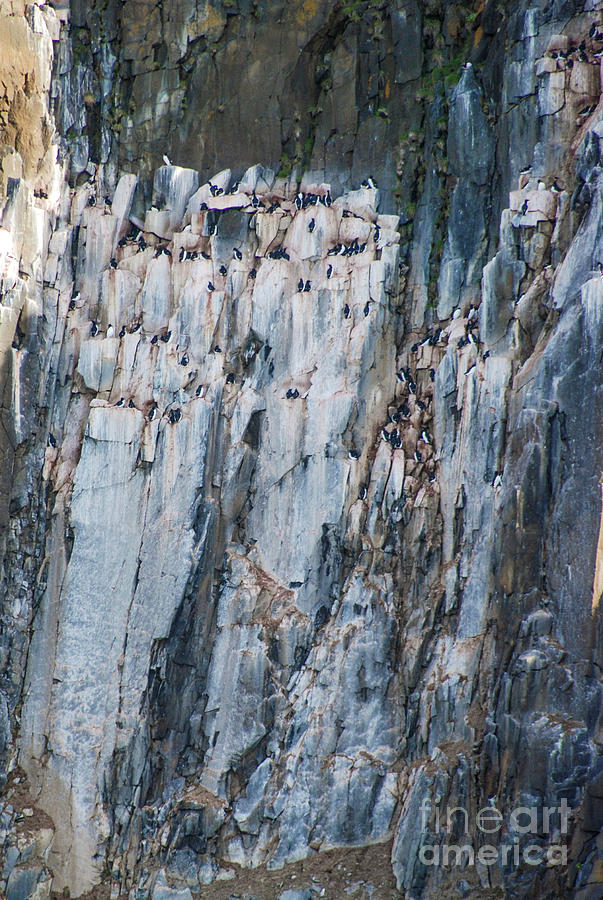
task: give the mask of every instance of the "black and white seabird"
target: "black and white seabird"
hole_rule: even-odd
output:
[[[183,366],[188,366],[189,362],[189,358],[187,353],[184,353],[181,359],[179,364]]]
[[[207,286],[207,290],[210,292],[212,292],[216,289],[211,281],[209,281]]]
[[[366,498],[367,494],[367,490],[366,486],[362,486],[359,492],[359,498],[360,500],[364,500]]]
[[[370,312],[370,306],[368,301],[367,301],[363,309],[364,315],[367,318]]]
[[[252,279],[255,279],[257,275],[257,272],[255,268],[252,268],[249,273],[249,277]]]
[[[298,292],[302,292],[304,288],[304,280],[301,278],[300,278],[297,286]]]
[[[148,419],[149,421],[153,421],[155,418],[157,414],[157,409],[156,405],[151,408],[149,412]]]
[[[97,335],[99,330],[97,325],[95,321],[92,321],[90,331],[90,335],[93,337]]]
[[[234,247],[233,250],[233,255],[238,261],[242,260],[242,254],[238,248]]]
[[[312,218],[309,223],[308,226],[308,230],[311,234],[314,231],[315,227],[315,220],[316,219]]]
[[[408,384],[409,392],[416,395],[416,391],[417,387],[415,382],[411,380]]]
[[[175,424],[180,420],[181,416],[181,412],[180,408],[174,408],[169,411],[169,420],[171,424]]]
[[[419,399],[416,399],[416,404],[419,409],[423,411],[427,410],[427,404],[423,401]]]
[[[166,166],[170,166],[172,165],[170,160],[168,156],[165,154],[163,154],[162,159],[164,163]]]
[[[350,314],[350,308],[348,304],[346,303],[343,308],[343,314],[346,319],[349,318]]]
[[[171,331],[169,331],[160,337],[161,342],[167,343],[170,339],[171,335]]]
[[[235,381],[235,377],[234,373],[228,373],[226,377],[226,383],[229,384],[233,384]]]
[[[221,353],[222,351],[220,346],[216,344],[214,347],[214,352],[217,353]]]
[[[135,408],[135,405],[133,400],[131,398],[128,403],[128,408]]]
[[[305,291],[303,292],[310,292],[311,290],[311,282],[308,280],[306,280],[303,290]]]
[[[96,202],[96,199],[94,194],[90,195],[87,202],[88,206],[94,206]]]
[[[424,443],[429,444],[433,443],[432,442],[431,438],[427,431],[424,429],[421,433],[421,439]]]
[[[114,269],[117,269],[118,265],[117,259],[114,257],[112,257],[110,261],[110,267]]]
[[[410,408],[407,403],[402,403],[398,408],[398,412],[403,416],[407,418],[411,415],[411,411]]]
[[[121,329],[119,333],[119,338],[124,338],[126,334],[126,328],[124,324]]]
[[[119,401],[116,404],[117,407],[121,407],[124,406],[124,402],[125,402],[123,397],[121,397]]]
[[[51,447],[56,448],[57,446],[57,442],[53,434],[49,432],[48,439],[48,445]]]
[[[327,268],[326,275],[327,279],[329,279],[330,278],[332,274],[333,268],[332,264],[329,264]]]
[[[184,247],[181,247],[179,255],[179,260],[180,262],[184,261],[186,255],[187,255]]]
[[[203,385],[201,384],[199,384],[195,392],[196,397],[199,397],[202,391]]]
[[[429,372],[430,378],[430,379],[433,383],[435,380],[436,375],[436,371],[434,368],[430,368]]]
[[[135,324],[131,326],[130,331],[130,333],[136,333],[141,327],[141,322],[136,322]]]
[[[411,347],[411,352],[413,353],[417,353],[419,348],[419,343],[414,343]]]
[[[221,265],[219,269],[219,274],[223,276],[226,276],[227,272],[227,268],[223,265]]]
[[[493,480],[492,485],[494,489],[498,488],[502,486],[502,474],[497,472]]]
[[[155,344],[157,344],[158,340],[158,335],[154,335],[152,338],[150,343],[154,345]]]
[[[528,211],[529,204],[527,199],[525,199],[522,205],[521,210],[521,215],[526,215]]]
[[[417,450],[415,450],[414,455],[414,460],[417,462],[422,462],[422,457],[421,453]]]
[[[359,451],[355,449],[350,449],[348,452],[348,458],[352,460],[358,460],[360,457],[360,451]]]
[[[482,358],[484,361],[487,360],[490,356],[491,352],[490,350],[485,351]]]

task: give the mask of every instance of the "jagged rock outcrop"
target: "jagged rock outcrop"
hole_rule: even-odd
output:
[[[151,4],[31,5],[16,1],[0,14],[2,93],[0,100],[0,345],[3,373],[0,750],[5,788],[0,813],[3,860],[0,887],[10,900],[49,897],[51,890],[81,896],[99,884],[112,896],[180,900],[197,896],[326,897],[597,897],[601,888],[601,555],[603,227],[602,19],[593,2],[437,3],[259,6]],[[501,817],[495,836],[477,823],[484,808]],[[533,807],[537,823],[525,829],[515,812]],[[245,83],[249,102],[234,104],[236,79]],[[163,152],[182,165],[158,165]]]

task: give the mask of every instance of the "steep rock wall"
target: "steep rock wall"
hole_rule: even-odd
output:
[[[122,89],[124,59],[148,59],[157,6],[128,26],[129,3],[100,10],[14,6],[2,28],[20,37],[3,138],[3,358],[5,370],[2,747],[10,774],[3,818],[7,891],[67,889],[76,897],[101,881],[115,893],[221,890],[246,886],[250,867],[265,875],[257,896],[275,897],[301,864],[337,898],[353,881],[320,869],[343,848],[363,848],[364,877],[382,897],[475,896],[596,896],[600,806],[600,698],[601,338],[601,64],[589,32],[598,15],[590,3],[487,4],[462,25],[462,5],[288,9],[300,30],[284,28],[276,9],[228,15],[169,8],[182,36],[153,48],[153,72],[131,71],[127,84],[158,142],[143,152],[144,124],[123,119],[116,133],[108,107]],[[233,116],[254,136],[248,150],[232,146],[205,107],[183,114],[166,82],[188,52],[187,91],[211,64],[229,86],[227,59],[240,59],[240,29],[253,28],[257,46],[245,38],[259,98],[278,90],[259,67],[276,32],[288,39],[279,51],[302,99],[311,65],[297,58],[299,40],[330,58],[312,149],[324,127],[336,151],[294,161],[307,167],[302,188],[326,199],[298,210],[296,174],[276,158],[279,114],[263,103],[264,126],[248,104]],[[564,799],[570,806],[569,865],[430,866],[425,851],[450,839],[434,813],[462,806],[471,820],[490,802],[503,812],[507,840],[528,843],[509,815],[517,806],[558,807]],[[393,47],[401,93],[365,127],[336,117],[363,114],[351,94],[372,97],[362,42],[366,28],[378,46]],[[48,109],[54,40],[54,111],[69,158],[69,185],[55,161],[51,119],[33,132],[28,104]],[[192,16],[194,34],[212,24],[215,48],[182,37]],[[472,29],[473,68],[460,69],[455,55]],[[556,812],[539,842],[557,844],[563,822]],[[345,190],[372,171],[384,189]],[[35,841],[23,834],[23,809],[34,812]],[[571,67],[555,56],[585,40]],[[185,165],[157,168],[161,149]],[[207,131],[218,151],[193,149]],[[476,851],[484,840],[474,823],[468,831]],[[361,132],[378,148],[368,163]],[[385,845],[390,870],[379,869]]]

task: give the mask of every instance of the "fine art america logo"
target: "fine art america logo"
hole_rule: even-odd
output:
[[[493,805],[479,810],[475,816],[474,828],[470,829],[470,815],[464,807],[446,808],[444,814],[427,799],[423,800],[421,807],[422,831],[424,836],[443,835],[454,840],[454,844],[446,840],[438,845],[424,840],[419,851],[419,859],[424,866],[463,867],[479,865],[486,866],[518,867],[523,864],[531,866],[567,866],[567,847],[561,836],[567,835],[570,809],[564,797],[558,807],[518,806],[511,811],[507,826],[501,812]],[[477,833],[490,837],[476,849],[466,836]]]

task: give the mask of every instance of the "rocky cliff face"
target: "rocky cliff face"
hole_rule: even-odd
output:
[[[449,2],[243,4],[35,3],[14,0],[0,10],[0,341],[3,393],[0,467],[2,542],[0,740],[4,793],[0,808],[3,854],[0,888],[10,900],[49,898],[51,891],[173,900],[201,897],[538,897],[600,897],[603,781],[601,766],[602,431],[603,223],[602,14],[591,1]],[[480,826],[484,807],[500,818],[495,834]],[[450,845],[468,845],[476,863],[451,857]]]

